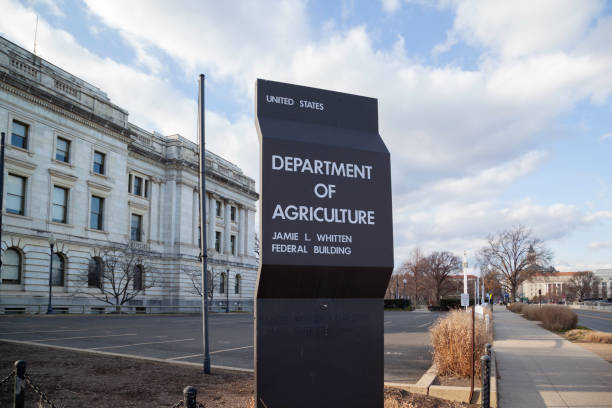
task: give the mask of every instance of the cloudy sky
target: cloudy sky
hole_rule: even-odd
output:
[[[555,253],[554,265],[562,271],[612,267],[612,3],[601,0],[481,0],[285,1],[49,0],[0,0],[0,35],[32,51],[36,19],[38,14],[37,54],[104,90],[114,102],[130,111],[130,121],[146,129],[196,139],[197,74],[207,75],[207,147],[242,167],[246,174],[258,178],[258,145],[253,116],[254,80],[264,78],[379,98],[380,133],[391,151],[396,265],[402,262],[416,245],[427,251],[447,249],[460,255],[467,249],[470,260],[489,234],[520,224],[530,227]]]

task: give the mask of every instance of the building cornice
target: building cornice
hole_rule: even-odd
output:
[[[100,132],[118,139],[129,144],[131,132],[129,128],[120,126],[111,121],[86,110],[71,101],[52,94],[42,89],[38,86],[34,84],[30,84],[26,81],[8,72],[0,72],[0,89],[4,90],[29,101],[91,128]]]

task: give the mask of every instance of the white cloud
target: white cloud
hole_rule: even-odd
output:
[[[612,211],[595,211],[597,212],[593,212],[586,214],[583,219],[587,222],[594,222],[607,219],[612,219]]]
[[[612,248],[612,240],[608,241],[595,241],[590,243],[589,246],[590,248],[595,249],[599,249]]]
[[[608,132],[606,133],[601,136],[600,136],[599,140],[601,141],[612,138],[612,132]]]
[[[580,36],[603,8],[604,4],[603,0],[585,0],[578,2],[571,0],[540,0],[535,2],[530,0],[500,1],[451,0],[440,2],[445,6],[454,8],[456,12],[452,33],[472,45],[485,47],[493,53],[498,54],[506,58],[514,58],[554,50],[573,45],[580,40]]]
[[[398,10],[400,6],[400,0],[382,0],[382,7],[384,11],[390,13],[394,12]]]

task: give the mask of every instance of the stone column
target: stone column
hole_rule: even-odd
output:
[[[216,214],[215,210],[216,202],[216,196],[213,194],[209,194],[209,219],[208,232],[207,230],[209,244],[208,247],[214,249],[215,247],[215,234]]]
[[[246,224],[245,219],[245,211],[244,207],[241,206],[239,209],[239,224],[238,251],[238,255],[243,256],[245,255],[245,228]]]
[[[224,236],[223,252],[226,254],[231,254],[230,238],[231,230],[231,221],[230,217],[231,207],[231,201],[225,201],[224,204]]]
[[[253,237],[252,236],[253,232],[251,230],[250,222],[251,216],[251,212],[253,212],[249,209],[246,209],[245,214],[246,215],[245,220],[245,255],[249,256],[251,255],[250,250],[250,241]]]

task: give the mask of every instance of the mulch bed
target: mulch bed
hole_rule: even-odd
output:
[[[199,368],[127,358],[17,344],[0,341],[0,381],[13,370],[15,360],[21,359],[27,362],[27,370],[33,382],[59,407],[95,407],[102,408],[133,407],[171,407],[181,399],[184,386],[191,385],[198,389],[198,401],[204,403],[206,408],[227,407],[246,408],[252,405],[254,390],[254,374],[220,370],[214,370],[212,375],[204,375]],[[467,404],[456,403],[385,387],[385,408],[445,408],[468,407]],[[0,387],[0,407],[12,406],[13,379]],[[32,390],[27,388],[26,406],[34,406],[38,399]]]

